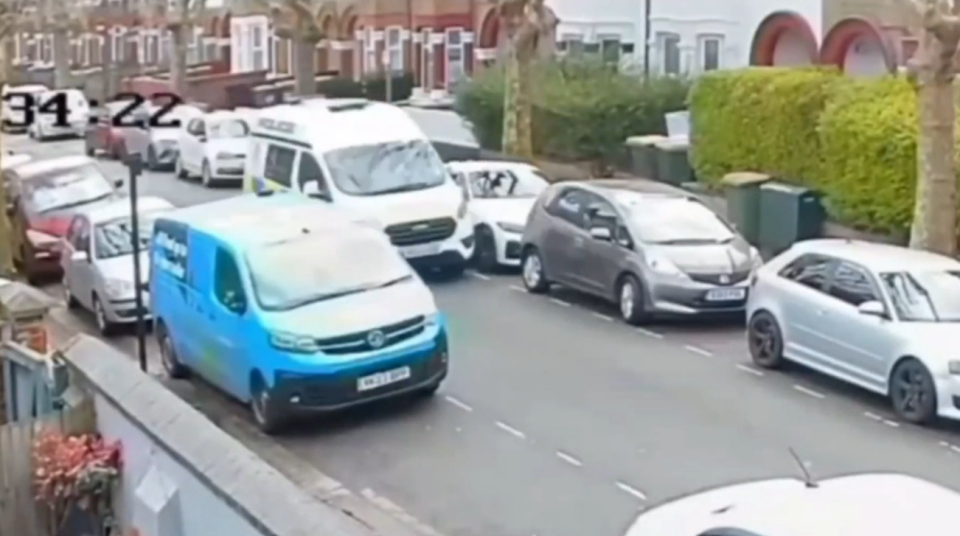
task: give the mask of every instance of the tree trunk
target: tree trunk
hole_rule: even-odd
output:
[[[529,75],[531,66],[529,51],[524,49],[524,43],[518,43],[519,39],[511,38],[507,44],[507,51],[505,71],[504,116],[502,139],[502,151],[508,154],[529,159],[533,159],[532,136],[532,116]]]
[[[956,109],[953,83],[956,71],[955,59],[960,38],[960,24],[954,16],[936,16],[928,12],[916,60],[912,66],[916,86],[919,127],[917,151],[917,183],[914,214],[911,231],[910,247],[953,256],[957,253],[957,216]]]
[[[16,83],[13,64],[15,52],[14,42],[12,36],[7,36],[0,40],[0,79],[3,83],[12,85]]]
[[[16,274],[13,252],[16,245],[12,231],[12,227],[7,210],[8,200],[6,194],[6,188],[0,185],[0,277],[7,278],[13,278]],[[5,67],[11,62],[9,42],[11,37],[7,36],[0,43],[0,63]],[[6,67],[0,74],[0,86],[7,84],[9,71]],[[0,147],[3,146],[2,129],[0,129]],[[2,160],[4,151],[0,151],[0,164]]]
[[[172,91],[183,99],[186,99],[187,91],[187,44],[186,35],[189,25],[183,24],[177,24],[171,28],[171,46],[172,48],[170,56],[170,78]]]
[[[54,68],[54,88],[61,89],[72,87],[71,59],[70,40],[69,30],[65,28],[54,28],[52,35],[52,52]]]
[[[118,72],[118,66],[115,65],[115,54],[113,46],[113,40],[111,35],[105,31],[100,34],[103,40],[104,46],[102,53],[102,62],[101,73],[103,85],[103,93],[101,102],[105,103],[120,91],[116,79]]]
[[[316,95],[316,87],[315,52],[317,41],[308,40],[303,38],[294,37],[289,43],[293,48],[293,57],[294,91],[296,95],[303,96]]]

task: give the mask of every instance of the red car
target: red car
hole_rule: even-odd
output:
[[[90,112],[95,121],[90,122],[85,134],[85,151],[88,156],[94,156],[98,153],[102,153],[111,158],[118,159],[122,158],[125,145],[124,137],[127,127],[118,127],[113,125],[113,119],[132,103],[129,101],[117,101],[108,103]],[[129,113],[125,121],[132,121]]]
[[[75,213],[94,204],[110,202],[121,195],[117,189],[123,183],[122,179],[113,181],[107,178],[94,160],[85,156],[69,156],[30,162],[3,171],[3,185],[8,189],[9,213],[18,245],[14,255],[19,270],[30,282],[39,282],[60,276],[59,245]]]

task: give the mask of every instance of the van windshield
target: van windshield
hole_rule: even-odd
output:
[[[330,234],[304,234],[291,239],[262,246],[249,251],[246,256],[254,292],[261,308],[268,311],[289,311],[309,304],[385,287],[411,279],[413,275],[410,267],[394,248],[378,238],[360,237],[353,231],[339,236]]]
[[[359,196],[369,196],[426,189],[442,185],[449,177],[439,155],[427,140],[415,140],[403,142],[392,142],[351,147],[335,150],[325,154],[325,159],[329,167],[332,178],[338,189],[347,194]]]

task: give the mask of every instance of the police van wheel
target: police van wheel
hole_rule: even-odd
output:
[[[255,421],[259,429],[264,433],[268,435],[273,435],[281,432],[288,422],[287,418],[282,412],[276,400],[271,397],[270,391],[262,377],[259,373],[256,373],[251,383],[250,404],[252,413]]]
[[[171,337],[164,323],[158,322],[156,326],[156,335],[160,352],[161,362],[165,372],[170,378],[177,379],[186,378],[189,374],[188,369],[180,363]]]
[[[111,337],[116,331],[116,325],[107,318],[104,308],[98,296],[94,295],[92,299],[92,308],[98,330],[103,337]]]

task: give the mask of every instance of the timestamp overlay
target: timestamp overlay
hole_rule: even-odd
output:
[[[109,102],[123,106],[105,120],[115,127],[179,128],[181,124],[179,120],[167,117],[176,107],[183,104],[183,100],[176,94],[168,92],[153,93],[148,97],[133,92],[124,92],[116,95]],[[10,111],[21,113],[20,117],[5,117],[4,121],[10,128],[27,128],[34,124],[40,116],[50,116],[54,117],[53,126],[67,128],[77,121],[76,116],[77,110],[73,109],[67,93],[60,91],[47,98],[26,92],[11,92],[3,96],[4,102],[8,104]],[[98,123],[102,119],[93,113],[82,119],[92,125]],[[89,99],[88,104],[90,109],[97,109],[101,103],[95,99]],[[143,112],[149,112],[149,116],[144,119]],[[151,110],[147,108],[152,104],[157,107]]]

